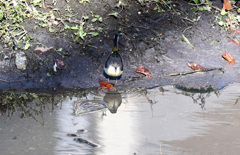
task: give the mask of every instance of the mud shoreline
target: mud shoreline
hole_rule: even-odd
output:
[[[155,86],[174,85],[183,90],[196,90],[207,91],[218,90],[234,82],[239,83],[239,78],[240,74],[239,70],[240,64],[238,61],[240,58],[238,47],[233,43],[227,40],[240,37],[237,33],[229,33],[216,24],[215,17],[220,13],[212,9],[209,11],[194,11],[187,1],[172,2],[175,11],[163,7],[166,12],[160,13],[155,10],[152,5],[148,6],[143,6],[135,4],[135,2],[128,2],[128,4],[122,11],[120,7],[120,18],[108,17],[101,22],[97,23],[99,27],[103,27],[103,31],[98,36],[85,40],[79,44],[73,43],[71,34],[66,35],[54,33],[54,34],[43,28],[34,28],[34,24],[30,20],[26,20],[25,25],[26,30],[43,45],[47,47],[54,47],[54,49],[61,49],[61,51],[51,50],[41,54],[34,53],[35,46],[24,52],[27,59],[27,69],[23,71],[16,68],[15,61],[16,57],[12,57],[12,54],[20,52],[21,50],[14,51],[9,48],[2,48],[5,46],[0,46],[1,55],[0,90],[48,90],[77,89],[92,88],[99,87],[98,79],[106,80],[103,75],[103,66],[107,58],[111,51],[113,35],[120,32],[121,36],[119,44],[119,48],[124,64],[124,72],[122,78],[116,87],[119,89],[125,89],[143,87],[150,88]],[[94,13],[103,16],[111,11],[116,9],[110,0],[100,4],[97,0],[90,3],[83,5],[73,3],[69,4],[73,10],[79,14],[78,18],[84,13],[81,9],[92,10],[95,6]],[[194,62],[208,68],[214,67],[223,68],[224,72],[214,71],[203,73],[196,73],[183,76],[170,76],[170,74],[184,72],[192,70],[185,64],[189,62]],[[141,65],[144,66],[150,70],[152,79],[149,79],[143,75],[134,72],[134,68]],[[237,62],[231,65],[225,60],[221,56],[224,51],[230,51]],[[55,72],[53,68],[56,59],[64,60],[65,66]],[[184,40],[182,36],[184,30],[190,27],[184,34],[195,48],[190,47]],[[213,5],[221,8],[221,2],[213,1]],[[66,4],[58,2],[57,6],[61,9]],[[193,19],[198,19],[198,22],[192,22]]]

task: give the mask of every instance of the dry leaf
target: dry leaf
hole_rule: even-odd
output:
[[[47,48],[49,47],[38,47],[33,51],[38,54],[43,54],[43,53],[52,49],[54,48],[52,47]]]
[[[113,89],[114,88],[113,85],[105,81],[99,79],[99,83],[101,88],[106,89]]]
[[[140,67],[135,68],[135,72],[145,74],[143,75],[149,76],[147,77],[151,79],[150,74],[151,74],[149,70],[143,66],[138,66]]]
[[[40,81],[40,82],[44,82],[45,80],[45,78],[41,78]]]
[[[226,59],[229,63],[230,64],[234,64],[235,62],[235,61],[230,53],[223,53],[222,55],[224,59]]]
[[[224,0],[223,6],[222,10],[229,10],[233,7],[232,6],[228,0]]]
[[[191,69],[196,70],[200,70],[205,68],[200,65],[196,64],[193,62],[189,62],[188,65]]]
[[[224,20],[228,23],[230,23],[230,19],[228,18],[227,18]]]
[[[240,44],[238,40],[237,39],[233,39],[228,41],[229,42],[233,42],[237,44],[239,47],[240,45]]]
[[[230,27],[229,29],[232,34],[235,30],[236,33],[240,33],[240,30],[236,29]]]
[[[65,65],[63,61],[64,60],[56,59],[55,60],[55,61],[57,65],[57,67],[64,67]]]
[[[53,68],[54,72],[57,72],[57,69],[62,69],[65,65],[63,61],[59,59],[55,59],[55,62]]]

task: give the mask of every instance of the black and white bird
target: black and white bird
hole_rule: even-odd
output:
[[[109,80],[116,80],[115,83],[115,85],[120,78],[121,78],[123,71],[123,66],[122,59],[119,53],[118,52],[118,44],[119,36],[117,35],[115,35],[114,40],[114,48],[113,46],[112,52],[109,56],[105,64],[104,69],[104,76]]]

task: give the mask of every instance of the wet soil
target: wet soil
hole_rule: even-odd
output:
[[[52,46],[56,49],[63,48],[61,52],[48,51],[40,55],[33,52],[34,46],[30,50],[24,51],[27,56],[27,71],[21,71],[17,69],[14,62],[15,58],[11,56],[12,50],[4,48],[0,45],[1,56],[1,64],[0,79],[9,81],[0,81],[0,89],[37,89],[41,90],[48,88],[55,90],[66,88],[84,88],[99,87],[98,79],[105,79],[103,75],[103,66],[113,46],[113,35],[120,32],[119,51],[122,57],[124,65],[124,72],[122,78],[118,83],[117,88],[153,87],[156,85],[175,85],[179,88],[187,90],[215,90],[220,89],[234,82],[239,82],[239,69],[240,65],[239,60],[238,47],[233,43],[227,43],[229,39],[234,37],[238,38],[237,34],[229,34],[218,26],[215,21],[215,16],[220,14],[213,9],[210,12],[206,11],[194,11],[188,1],[183,0],[171,2],[175,11],[163,5],[160,5],[166,12],[160,13],[153,9],[157,5],[149,3],[147,6],[142,6],[135,1],[126,1],[126,6],[123,8],[115,8],[116,1],[107,0],[103,1],[91,0],[91,2],[82,4],[75,1],[68,3],[78,19],[91,11],[103,17],[103,22],[96,24],[104,30],[96,37],[88,37],[77,44],[73,42],[72,33],[50,33],[47,29],[36,27],[32,20],[26,20],[25,25],[26,30],[39,42],[48,47]],[[225,72],[214,71],[206,73],[197,73],[184,76],[178,76],[172,77],[168,75],[175,73],[188,71],[191,69],[185,64],[188,62],[194,62],[205,67],[218,67],[223,68]],[[134,68],[141,65],[144,66],[150,70],[152,79],[149,79],[143,75],[134,72]],[[230,51],[236,61],[235,65],[231,65],[220,56],[225,50]],[[53,66],[56,59],[63,59],[65,66],[54,73]],[[63,9],[67,4],[64,0],[55,4],[61,12],[67,12]],[[193,45],[192,49],[184,40],[182,36],[183,31],[192,25],[192,28],[183,33]],[[119,17],[115,18],[107,15],[113,12],[119,12]],[[221,8],[222,5],[220,1],[213,1],[213,5]],[[183,18],[187,18],[191,20],[199,18],[199,22],[192,22]],[[51,2],[46,0],[46,4]],[[5,55],[10,57],[6,59]]]

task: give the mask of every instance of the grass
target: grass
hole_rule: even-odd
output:
[[[84,15],[82,17],[80,20],[76,19],[74,15],[70,6],[66,4],[65,9],[66,13],[61,13],[60,9],[52,7],[49,11],[49,8],[43,8],[42,1],[40,0],[35,0],[29,1],[23,0],[13,1],[9,2],[9,0],[2,0],[0,3],[0,40],[2,44],[5,44],[5,47],[12,48],[14,51],[17,48],[24,50],[27,50],[34,45],[32,43],[38,38],[33,38],[27,31],[24,24],[29,24],[26,22],[30,22],[34,21],[35,24],[34,29],[39,27],[48,29],[50,33],[69,33],[69,31],[76,36],[72,38],[76,43],[84,40],[86,36],[94,37],[99,35],[103,28],[95,27],[91,24],[96,22],[102,23],[103,19],[100,15],[94,14],[91,11],[92,16],[90,21],[88,16]],[[78,2],[81,4],[84,3],[89,3],[89,0],[83,0]]]
[[[98,13],[95,13],[96,10],[86,10],[80,17],[76,14],[71,6],[69,1],[65,1],[66,5],[61,10],[55,5],[47,6],[49,5],[42,3],[45,1],[39,0],[32,0],[28,1],[24,0],[11,1],[7,0],[2,0],[0,3],[0,40],[4,47],[12,48],[14,50],[19,49],[23,50],[27,50],[34,45],[41,45],[41,43],[37,42],[37,38],[33,38],[26,29],[25,24],[29,24],[26,22],[33,22],[35,24],[34,29],[41,28],[45,28],[51,33],[62,34],[67,35],[72,34],[72,38],[75,43],[82,43],[90,38],[98,36],[99,34],[103,32],[106,25],[106,19],[113,17],[117,19],[121,17],[120,13],[122,13],[123,9],[129,5],[128,1],[121,0],[117,1],[115,6],[117,9],[113,10],[105,15],[106,16],[102,16]],[[236,12],[231,11],[225,12],[221,11],[216,17],[216,22],[222,27],[226,29],[230,27],[235,28],[239,26],[240,22],[240,15]],[[144,7],[148,7],[150,5],[154,5],[153,9],[160,13],[164,13],[168,9],[176,12],[173,6],[173,2],[170,0],[137,0],[136,2],[140,5]],[[196,11],[203,11],[207,10],[210,11],[213,7],[211,3],[207,0],[192,0],[193,8]],[[78,5],[86,5],[91,4],[91,0],[78,0]],[[232,22],[227,23],[224,18],[229,18]]]

